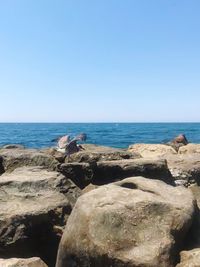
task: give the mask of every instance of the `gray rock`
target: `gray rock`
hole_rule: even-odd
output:
[[[133,267],[137,266],[148,267],[174,267],[174,265],[180,249],[180,244],[185,237],[191,225],[194,214],[194,200],[190,191],[182,187],[173,187],[166,184],[161,181],[146,179],[142,177],[136,177],[132,178],[128,178],[122,181],[100,187],[82,195],[78,200],[68,220],[59,248],[56,267],[72,267],[76,266],[99,267]]]
[[[32,257],[34,258],[26,258],[28,259],[18,258],[4,259],[0,259],[0,266],[3,267],[48,267],[41,259],[37,257]]]
[[[200,144],[193,144],[191,143],[187,145],[180,148],[178,153],[181,154],[191,154],[189,155],[194,154],[200,154]]]
[[[54,266],[57,247],[60,237],[54,230],[55,226],[65,227],[64,226],[76,200],[81,192],[71,181],[67,179],[61,174],[53,171],[49,171],[40,167],[23,167],[16,169],[11,173],[5,173],[1,176],[0,183],[0,237],[1,257],[30,257],[36,255],[38,255],[47,262],[49,266]]]
[[[106,161],[102,161],[90,163],[66,163],[61,165],[59,170],[67,177],[71,179],[76,185],[82,189],[91,183],[93,184],[100,185],[106,184],[126,178],[132,176],[136,176],[141,175],[149,178],[162,180],[169,184],[174,185],[174,181],[168,169],[167,164],[165,160],[161,160],[145,159],[142,158],[138,159],[134,159]]]
[[[150,159],[146,159],[140,158],[142,159],[119,160],[113,161],[106,161],[98,162],[97,164],[97,168],[95,174],[93,178],[93,183],[96,184],[107,184],[105,183],[111,182],[133,176],[138,176],[140,175],[148,178],[162,180],[169,184],[174,185],[174,181],[168,169],[167,162],[164,160]]]
[[[93,145],[87,144],[89,145],[84,144],[86,145],[83,145],[84,150],[79,151],[81,152],[75,153],[68,158],[68,156],[65,160],[66,163],[71,162],[84,162],[88,163],[100,161],[120,160],[123,159],[132,159],[141,158],[141,156],[137,153],[131,153],[126,151],[122,149],[118,149],[109,147],[99,146]]]
[[[198,248],[188,251],[183,251],[180,253],[181,259],[180,263],[175,266],[178,267],[199,267],[200,265],[200,248]]]
[[[51,170],[56,170],[57,167],[59,163],[54,157],[41,152],[35,149],[24,149],[15,148],[11,149],[0,149],[0,156],[3,160],[2,163],[5,172],[11,172],[15,169],[22,166],[43,166]]]
[[[142,157],[147,158],[159,158],[163,159],[164,158],[168,155],[169,156],[177,154],[176,150],[174,149],[170,146],[162,144],[133,144],[135,145],[130,145],[128,149],[128,152],[135,153],[139,153]]]
[[[22,145],[18,144],[7,144],[9,145],[5,145],[1,148],[6,149],[24,149],[26,148]]]
[[[190,183],[195,183],[200,184],[200,154],[178,154],[178,155],[167,157],[167,159],[168,167],[172,175],[175,180],[184,180]]]

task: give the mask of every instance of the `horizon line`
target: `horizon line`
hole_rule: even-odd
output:
[[[109,124],[110,123],[114,124],[133,123],[139,123],[137,124],[144,123],[200,123],[200,121],[104,121],[100,121],[94,122],[96,121],[86,122],[77,122],[79,121],[72,122],[68,121],[70,122],[54,121],[53,122],[43,121],[9,121],[11,122],[7,121],[3,122],[0,121],[0,124],[19,124],[28,124],[33,123],[40,124],[42,123],[47,124],[51,123],[52,124],[56,123],[54,124],[101,124],[105,123]]]

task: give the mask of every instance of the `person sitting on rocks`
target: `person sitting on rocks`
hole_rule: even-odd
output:
[[[180,147],[188,144],[188,141],[185,135],[183,134],[181,134],[179,135],[170,142],[169,142],[166,144],[172,146],[178,153],[178,151]]]

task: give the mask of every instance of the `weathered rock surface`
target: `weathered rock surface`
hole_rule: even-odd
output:
[[[1,148],[6,149],[22,149],[26,148],[22,145],[18,144],[7,144],[9,145],[5,145]]]
[[[162,144],[133,144],[135,145],[130,145],[128,149],[128,152],[135,153],[139,153],[142,157],[147,158],[164,158],[168,155],[173,155],[177,154],[176,150],[174,149],[170,146]]]
[[[181,154],[199,154],[200,156],[200,144],[193,144],[191,143],[187,145],[180,148],[178,153]]]
[[[142,177],[135,177],[133,178],[128,178],[122,181],[100,187],[89,192],[81,196],[78,200],[68,220],[59,248],[56,267],[69,267],[76,266],[99,267],[140,267],[172,267],[176,262],[179,250],[179,244],[184,238],[192,222],[194,211],[194,200],[191,192],[183,187],[173,187],[166,184],[161,181],[146,179]]]
[[[175,180],[185,180],[188,186],[191,183],[196,183],[200,184],[200,145],[196,144],[190,144],[180,147],[178,153],[170,146],[165,145],[143,144],[136,144],[129,147],[128,151],[132,151],[140,154],[143,158],[161,159],[166,159],[168,167],[171,174]]]
[[[37,257],[32,257],[34,258],[29,258],[25,259],[21,258],[22,259],[18,258],[4,259],[0,259],[0,266],[3,267],[48,267],[41,259]]]
[[[91,183],[93,179],[94,175],[94,171],[96,164],[82,163],[78,163],[74,162],[76,163],[65,163],[60,165],[59,170],[62,173],[67,177],[73,181],[79,188],[83,189],[83,188]]]
[[[198,248],[188,251],[182,251],[180,254],[181,258],[181,262],[175,266],[178,267],[199,267],[200,265],[200,248]]]
[[[101,185],[106,184],[126,178],[132,176],[136,176],[141,175],[149,178],[162,180],[169,184],[173,185],[174,181],[168,169],[167,164],[165,160],[161,160],[145,159],[141,158],[139,159],[116,160],[110,161],[100,161],[96,163],[65,163],[60,166],[60,170],[64,175],[72,180],[75,184],[81,188],[83,188],[92,182],[92,184]]]
[[[0,149],[0,157],[3,159],[2,162],[3,167],[4,171],[11,172],[15,169],[22,166],[43,166],[51,170],[56,170],[57,166],[59,162],[52,156],[41,152],[39,150],[33,149],[9,148],[11,149]]]
[[[99,146],[88,144],[89,145],[85,145],[87,144],[83,145],[84,149],[77,153],[75,153],[68,158],[68,156],[65,160],[66,164],[68,162],[86,162],[90,163],[96,161],[108,161],[113,160],[130,159],[134,159],[142,157],[137,153],[131,153],[121,149],[112,148],[110,147]]]
[[[174,178],[174,179],[179,180],[185,180],[190,183],[194,183],[195,182],[198,184],[200,184],[200,154],[179,154],[177,155],[173,155],[171,156],[166,158],[169,170]]]
[[[13,257],[26,257],[39,256],[48,263],[49,266],[54,266],[57,247],[60,237],[54,230],[54,226],[64,226],[75,202],[81,191],[70,181],[61,174],[53,171],[49,171],[40,167],[22,167],[17,169],[16,169],[11,173],[4,173],[0,178],[0,249],[0,256],[4,258]]]

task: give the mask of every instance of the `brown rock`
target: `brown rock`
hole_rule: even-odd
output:
[[[175,150],[170,146],[162,144],[136,144],[129,146],[128,151],[129,152],[133,153],[137,153],[141,155],[142,157],[147,158],[164,158],[168,155],[170,156],[176,154],[177,154],[176,150]]]
[[[73,181],[78,187],[82,189],[91,183],[93,184],[100,185],[106,184],[126,178],[132,176],[136,176],[141,175],[149,178],[162,180],[169,184],[174,185],[174,181],[168,169],[167,164],[165,160],[161,160],[145,159],[142,158],[138,159],[117,160],[109,161],[100,161],[96,163],[91,164],[87,163],[66,163],[61,165],[59,170],[67,177]]]
[[[17,169],[16,169],[11,173],[5,173],[1,176],[0,183],[0,219],[0,237],[1,257],[30,257],[36,255],[38,255],[47,262],[49,266],[55,266],[55,258],[60,237],[54,230],[54,226],[59,226],[64,227],[69,215],[76,200],[80,194],[80,190],[69,180],[65,178],[62,174],[44,169],[41,167],[22,167]]]
[[[93,267],[133,267],[137,266],[148,267],[173,267],[180,248],[180,243],[184,238],[193,220],[194,208],[194,200],[190,191],[182,187],[174,187],[167,185],[161,181],[146,179],[142,177],[136,177],[132,178],[128,178],[122,181],[100,187],[81,196],[76,203],[67,223],[59,248],[56,267],[88,266]]]
[[[200,248],[198,248],[188,251],[182,251],[180,254],[181,258],[181,262],[175,266],[178,267],[199,267],[200,265]]]
[[[180,154],[168,157],[167,156],[167,161],[168,167],[174,179],[178,180],[182,179],[188,181],[186,182],[192,183],[196,182],[196,183],[200,184],[200,154]]]
[[[200,155],[200,144],[189,144],[180,148],[178,153],[181,154],[191,154],[189,155],[194,154]]]
[[[68,156],[65,160],[66,163],[71,162],[84,162],[91,163],[91,162],[116,160],[125,159],[131,159],[140,158],[141,156],[137,153],[131,153],[126,151],[122,149],[118,149],[109,147],[100,146],[88,144],[86,145],[87,144],[83,145],[84,150],[79,151],[81,152],[75,153],[68,158]]]
[[[21,258],[2,259],[0,259],[0,266],[3,267],[48,267],[41,259],[37,257],[32,257],[34,258],[19,259]]]
[[[27,149],[15,148],[9,149],[1,149],[0,151],[0,155],[3,159],[2,166],[3,164],[4,171],[8,172],[12,172],[15,169],[19,167],[26,166],[43,166],[50,170],[56,170],[57,167],[59,162],[52,156],[41,152],[35,149]]]

